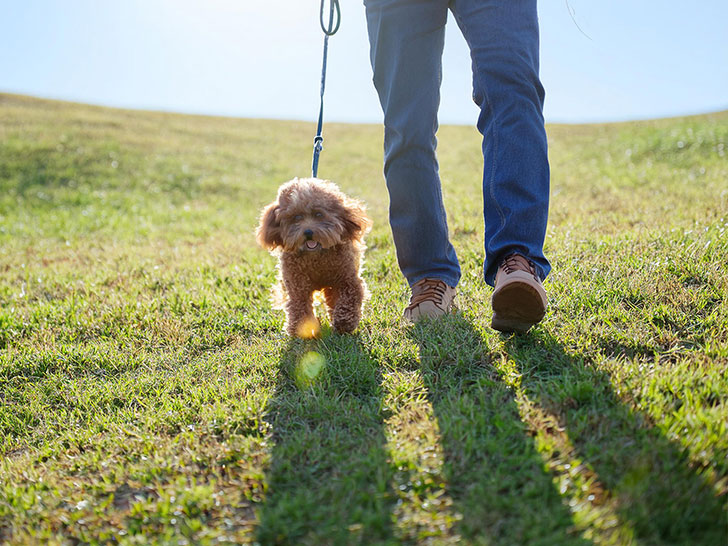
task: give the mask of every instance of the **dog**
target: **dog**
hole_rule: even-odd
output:
[[[316,337],[319,333],[320,326],[313,310],[313,300],[315,292],[322,291],[334,331],[340,333],[352,333],[360,322],[363,304],[368,294],[365,283],[360,274],[364,248],[364,236],[370,231],[372,224],[362,203],[345,195],[334,183],[315,178],[296,178],[280,186],[276,200],[262,210],[256,236],[259,245],[279,257],[278,307],[284,307],[286,314],[286,330],[291,336]]]

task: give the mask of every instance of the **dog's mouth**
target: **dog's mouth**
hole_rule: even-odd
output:
[[[321,247],[321,243],[317,241],[311,240],[307,240],[304,244],[303,246],[304,250],[310,251],[314,251],[320,249]]]

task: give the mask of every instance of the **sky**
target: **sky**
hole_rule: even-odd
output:
[[[230,116],[315,121],[318,114],[323,36],[319,26],[319,0],[67,0],[3,0],[0,12],[0,91],[119,107]],[[546,122],[578,123],[648,119],[728,109],[728,0],[638,0],[542,0],[538,3],[541,34],[541,78],[546,89]],[[381,123],[382,114],[372,82],[363,0],[341,0],[342,21],[340,31],[330,39],[325,112],[325,121]],[[452,18],[446,30],[440,123],[474,124],[478,112],[471,99],[471,70],[468,49]]]

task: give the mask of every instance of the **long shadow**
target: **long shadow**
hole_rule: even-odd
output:
[[[529,544],[582,545],[591,544],[575,530],[570,512],[556,490],[552,477],[544,470],[544,461],[535,448],[534,441],[520,417],[514,394],[493,366],[490,353],[484,339],[465,318],[456,314],[434,322],[417,324],[410,333],[420,348],[421,372],[439,425],[444,456],[444,469],[448,493],[453,500],[454,509],[462,515],[457,531],[468,543],[515,545]]]
[[[366,544],[392,542],[391,516],[394,499],[391,489],[392,475],[388,464],[381,403],[381,376],[377,365],[363,348],[359,337],[332,335],[318,341],[292,340],[280,361],[277,390],[269,404],[267,419],[272,428],[273,447],[266,500],[259,514],[257,541],[262,544]]]
[[[633,528],[635,538],[647,544],[719,545],[728,543],[728,528],[724,501],[718,498],[708,481],[691,463],[685,449],[669,439],[656,427],[651,425],[649,417],[628,407],[615,392],[608,374],[593,367],[586,359],[570,354],[549,333],[538,331],[524,336],[506,339],[506,349],[522,373],[522,385],[528,398],[557,417],[579,458],[592,468],[615,501],[616,511],[621,520]]]

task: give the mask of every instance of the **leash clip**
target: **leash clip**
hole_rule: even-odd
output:
[[[323,143],[324,139],[322,136],[318,135],[314,137],[314,149],[319,152],[324,149],[323,148]]]
[[[319,133],[314,139],[314,145],[312,165],[312,177],[317,179],[318,173],[318,169],[319,157],[320,153],[323,149],[323,138]]]

